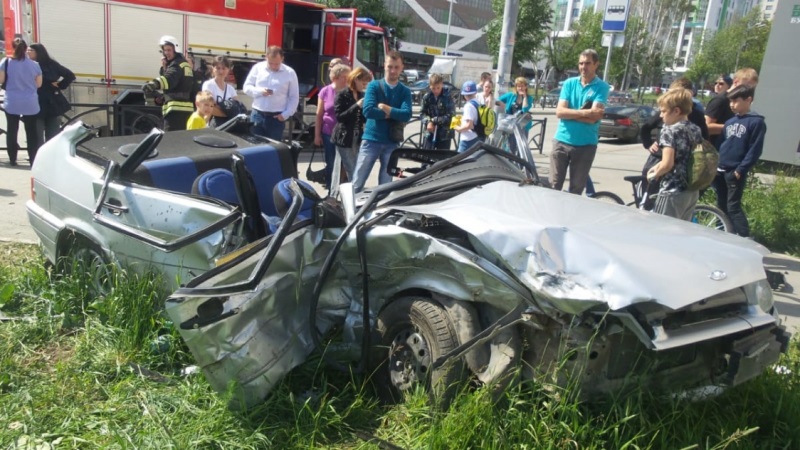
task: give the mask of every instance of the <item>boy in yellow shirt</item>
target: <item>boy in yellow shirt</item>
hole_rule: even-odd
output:
[[[210,91],[201,91],[196,96],[195,104],[197,109],[188,119],[186,129],[190,130],[206,128],[211,117],[215,103],[213,95]]]

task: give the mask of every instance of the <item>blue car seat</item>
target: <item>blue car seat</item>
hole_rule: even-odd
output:
[[[192,193],[205,196],[208,196],[222,200],[233,205],[239,205],[239,200],[237,196],[232,171],[225,169],[212,169],[202,174],[195,179],[192,188]]]
[[[299,221],[313,218],[315,205],[322,199],[310,184],[300,179],[294,179],[298,184],[304,196],[304,201],[298,214],[296,220]],[[292,179],[284,179],[276,184],[272,193],[273,201],[276,211],[281,218],[285,216],[291,204],[292,200],[291,193],[289,187]]]

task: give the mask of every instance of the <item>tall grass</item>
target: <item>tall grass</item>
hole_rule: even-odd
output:
[[[748,216],[751,228],[751,234],[756,240],[774,251],[789,253],[800,256],[800,178],[787,176],[779,172],[774,178],[774,185],[766,185],[756,177],[750,177],[743,199],[743,206]]]
[[[227,409],[228,395],[215,393],[201,375],[181,375],[181,370],[194,363],[160,309],[157,277],[131,277],[116,273],[113,278],[115,290],[103,299],[86,298],[85,279],[51,279],[35,248],[27,248],[24,264],[0,263],[0,311],[16,319],[0,323],[0,448],[50,444],[58,448],[261,449],[353,448],[462,449],[724,449],[753,449],[800,448],[800,358],[796,339],[779,372],[770,370],[754,380],[714,398],[694,401],[651,393],[646,387],[633,388],[620,397],[581,402],[572,389],[559,389],[542,381],[513,384],[499,394],[490,388],[465,386],[448,411],[433,410],[424,391],[411,392],[403,403],[392,406],[380,406],[370,385],[361,375],[337,372],[325,367],[318,353],[288,376],[265,402],[244,413]]]

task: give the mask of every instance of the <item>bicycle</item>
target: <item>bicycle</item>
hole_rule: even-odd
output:
[[[696,204],[694,212],[691,221],[700,225],[726,232],[733,233],[733,225],[730,219],[725,213],[715,206],[706,204]],[[626,204],[619,195],[606,191],[598,191],[591,197],[598,200],[621,205],[634,206],[641,209],[645,209],[644,206],[647,200],[647,194],[643,188],[644,177],[640,175],[633,175],[629,176],[625,176],[623,180],[631,182],[634,200]]]
[[[412,147],[418,149],[423,149],[427,132],[425,129],[424,123],[421,119],[417,118],[408,122],[408,125],[418,122],[420,131],[411,135],[402,142],[400,146],[403,147]],[[456,137],[456,133],[452,133],[451,142],[451,149],[457,148],[458,144],[458,138]]]

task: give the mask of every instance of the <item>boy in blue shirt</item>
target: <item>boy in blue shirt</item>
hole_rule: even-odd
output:
[[[762,155],[765,134],[767,128],[763,116],[751,111],[755,88],[747,85],[738,85],[730,90],[727,94],[734,117],[726,121],[722,132],[723,140],[720,146],[720,157],[717,175],[712,185],[717,194],[717,204],[720,209],[727,213],[733,224],[735,234],[745,237],[749,236],[749,223],[741,205],[741,201],[748,173]]]

